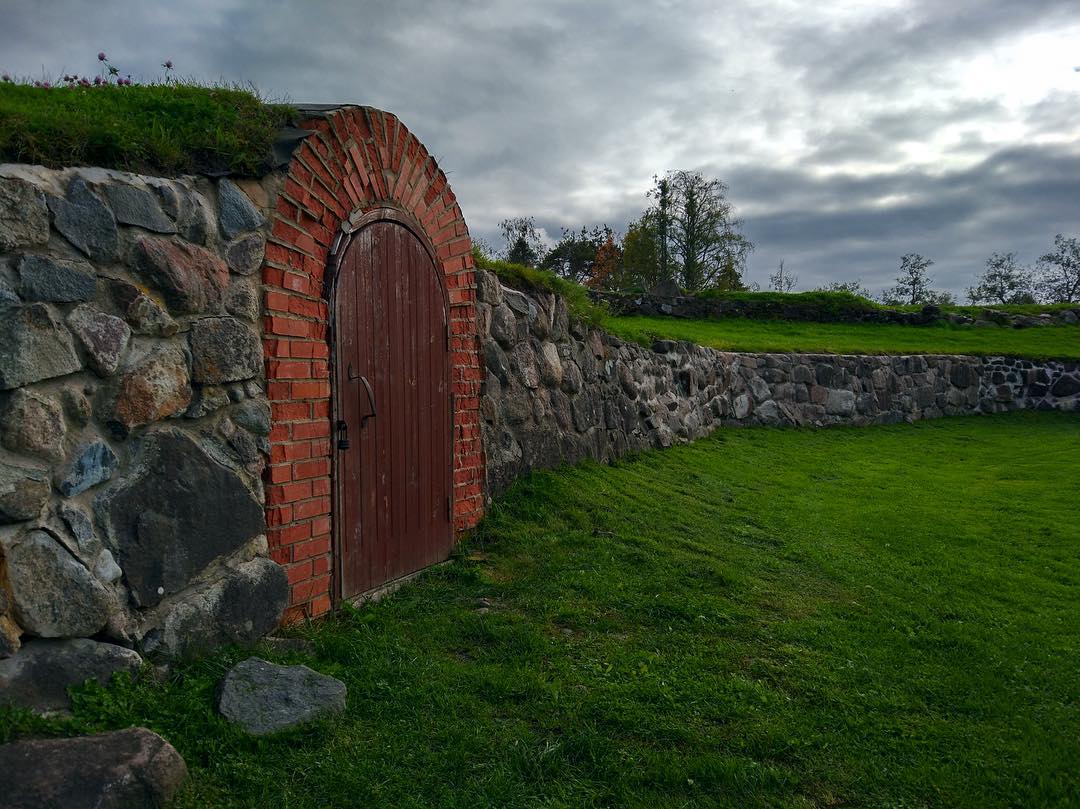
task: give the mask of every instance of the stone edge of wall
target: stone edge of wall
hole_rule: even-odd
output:
[[[1031,360],[1021,358],[950,355],[891,356],[722,352],[685,342],[658,341],[649,349],[571,321],[565,302],[556,295],[516,290],[502,285],[493,273],[477,271],[478,317],[486,370],[481,397],[489,498],[503,493],[514,479],[531,471],[587,459],[608,461],[630,452],[695,440],[722,426],[753,425],[827,426],[844,424],[865,425],[1020,409],[1080,410],[1080,363]]]
[[[277,627],[288,595],[284,570],[269,560],[265,533],[263,472],[269,447],[270,416],[261,346],[259,277],[269,226],[269,204],[280,180],[275,174],[259,180],[154,177],[90,167],[57,170],[7,163],[0,167],[0,656],[0,690],[40,706],[67,703],[63,685],[129,666],[135,650],[158,657],[174,657],[233,642],[248,643]]]

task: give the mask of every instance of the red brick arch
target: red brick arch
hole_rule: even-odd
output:
[[[266,477],[266,513],[271,557],[286,568],[291,586],[287,620],[318,616],[332,609],[335,599],[331,501],[331,392],[327,289],[324,280],[334,242],[342,224],[354,214],[391,206],[414,221],[437,252],[450,302],[452,379],[454,396],[454,520],[457,533],[475,526],[483,512],[484,462],[480,434],[479,399],[482,367],[475,315],[475,276],[468,231],[454,194],[432,155],[393,114],[366,107],[349,106],[328,109],[300,124],[312,132],[294,152],[277,199],[262,275],[264,287],[264,345],[268,396],[272,405],[271,458]]]

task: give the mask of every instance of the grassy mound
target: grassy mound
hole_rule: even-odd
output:
[[[605,307],[590,300],[586,288],[563,278],[550,271],[487,258],[477,250],[473,250],[474,261],[479,268],[496,274],[504,285],[523,291],[534,291],[558,294],[564,298],[572,317],[591,325],[600,325],[608,313]]]
[[[88,88],[61,87],[46,89],[8,82],[0,84],[0,161],[39,164],[55,168],[89,165],[136,172],[169,175],[204,172],[254,176],[268,169],[274,135],[295,113],[289,106],[264,104],[255,94],[244,90],[183,85],[112,86]]]

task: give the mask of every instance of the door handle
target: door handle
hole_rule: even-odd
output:
[[[376,416],[376,408],[373,390],[368,380],[362,375],[358,374],[354,374],[351,362],[348,367],[348,379],[351,381],[359,380],[363,385],[366,391],[370,412],[361,418],[361,428],[365,424],[366,420]]]

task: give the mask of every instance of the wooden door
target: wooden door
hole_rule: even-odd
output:
[[[454,542],[451,522],[452,442],[447,301],[434,260],[421,240],[403,223],[380,219],[355,232],[338,268],[334,301],[334,442],[336,458],[334,520],[336,529],[341,598],[352,598],[447,558]]]

